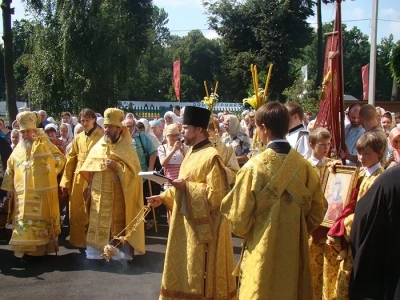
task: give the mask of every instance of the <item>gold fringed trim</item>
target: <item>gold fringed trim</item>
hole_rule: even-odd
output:
[[[47,238],[38,240],[21,240],[11,239],[10,244],[12,246],[29,246],[38,246],[45,245],[49,244],[50,240],[50,237]]]
[[[326,88],[328,84],[331,81],[332,77],[332,73],[330,69],[329,71],[326,75],[323,81],[320,95],[320,99],[321,101],[325,99],[326,95],[325,94],[326,92]]]

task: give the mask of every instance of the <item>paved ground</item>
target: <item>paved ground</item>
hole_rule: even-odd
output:
[[[136,256],[132,262],[128,263],[112,261],[108,263],[104,260],[95,261],[86,259],[84,254],[80,254],[79,250],[70,248],[65,240],[68,230],[64,227],[60,236],[60,251],[57,256],[52,255],[22,263],[13,255],[5,241],[0,241],[0,299],[15,300],[27,299],[31,300],[40,299],[69,299],[74,300],[87,299],[130,299],[137,300],[158,299],[159,290],[164,261],[168,230],[167,226],[160,224],[158,234],[152,229],[146,231],[146,247],[147,251],[144,256]],[[237,260],[240,253],[240,239],[233,237],[235,259]]]

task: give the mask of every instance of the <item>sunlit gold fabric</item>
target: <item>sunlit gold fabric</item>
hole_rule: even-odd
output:
[[[318,177],[309,163],[305,160],[293,148],[288,155],[278,154],[271,149],[267,149],[246,163],[238,173],[235,185],[232,190],[222,201],[221,210],[231,224],[234,233],[245,238],[245,248],[243,258],[241,262],[241,283],[239,291],[239,299],[312,299],[313,295],[309,256],[308,241],[309,234],[320,225],[327,210],[327,203],[322,192]]]
[[[233,147],[229,147],[227,146],[222,142],[218,139],[213,143],[223,161],[228,178],[229,185],[234,184],[237,172],[239,171],[240,167],[238,163],[236,155]]]
[[[65,157],[56,146],[53,145],[45,135],[42,129],[37,129],[31,151],[27,152],[25,148],[18,144],[15,148],[10,157],[7,164],[7,168],[1,189],[8,191],[14,191],[14,197],[11,204],[10,221],[14,226],[11,240],[10,241],[11,249],[17,252],[26,253],[32,255],[42,255],[48,252],[53,252],[57,249],[56,238],[60,232],[60,219],[58,197],[57,175],[61,170],[65,163]],[[51,242],[50,248],[46,246]]]
[[[314,296],[314,300],[331,300],[335,289],[337,273],[338,271],[340,262],[336,259],[337,253],[326,244],[327,236],[315,242],[311,236],[309,240],[310,259]],[[312,164],[312,160],[308,159],[317,175],[321,177],[327,163],[335,161],[333,160],[335,159],[325,158],[324,163],[319,166]]]
[[[230,227],[219,211],[221,201],[228,190],[228,183],[223,164],[216,149],[210,143],[198,149],[190,149],[183,160],[178,177],[186,180],[186,193],[177,192],[175,188],[170,188],[161,195],[164,202],[172,211],[170,228],[160,294],[160,299],[236,299],[236,292],[235,279],[231,274],[233,270],[233,254]]]
[[[92,184],[92,198],[90,211],[89,226],[87,238],[87,244],[95,248],[102,250],[108,243],[111,237],[117,234],[128,225],[143,208],[143,197],[142,182],[138,174],[140,170],[140,165],[138,157],[135,150],[131,145],[132,141],[130,136],[126,127],[122,127],[123,130],[120,139],[114,144],[108,144],[102,139],[92,148],[84,163],[80,169],[80,174],[88,180],[90,172],[94,172]],[[141,221],[135,232],[131,230],[132,224],[128,226],[127,230],[121,234],[124,236],[131,231],[131,234],[126,236],[127,242],[138,252],[145,253],[145,246],[144,225]],[[117,170],[107,170],[104,163],[107,158],[114,159],[117,163]]]
[[[70,238],[69,243],[74,246],[83,248],[86,247],[86,234],[88,221],[88,217],[83,197],[83,192],[87,185],[84,179],[79,173],[80,169],[84,162],[89,152],[92,148],[99,140],[103,135],[102,131],[98,126],[89,137],[83,132],[79,133],[73,140],[71,150],[66,154],[67,160],[60,185],[62,187],[69,188],[70,194],[69,200],[70,206]]]

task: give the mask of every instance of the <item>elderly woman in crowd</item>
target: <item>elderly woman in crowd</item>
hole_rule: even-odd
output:
[[[153,133],[157,138],[160,143],[162,144],[164,141],[164,137],[163,132],[164,128],[162,124],[159,120],[153,120],[149,122],[151,129]]]
[[[400,161],[400,128],[396,126],[391,130],[389,134],[388,141],[389,153],[390,153],[385,165],[388,168],[394,166],[396,166]]]
[[[66,154],[66,150],[67,146],[71,143],[73,139],[73,135],[71,125],[67,123],[62,123],[60,126],[59,131],[60,129],[60,136],[59,140],[61,141],[61,146],[63,150],[63,154]]]
[[[160,144],[160,143],[158,139],[154,134],[152,129],[151,128],[148,120],[144,118],[140,118],[137,123],[137,127],[146,134],[153,143],[157,149]]]
[[[229,146],[233,147],[238,161],[239,165],[243,165],[248,159],[248,155],[250,151],[250,143],[248,135],[244,133],[242,128],[240,125],[239,119],[234,115],[225,115],[224,120],[224,126],[226,131],[221,138],[222,142]]]
[[[14,128],[11,132],[11,148],[14,149],[15,147],[19,142],[20,138],[20,134],[19,130],[15,129]]]
[[[179,123],[179,119],[174,112],[170,111],[169,111],[164,114],[165,124],[166,126],[170,124],[172,124]]]

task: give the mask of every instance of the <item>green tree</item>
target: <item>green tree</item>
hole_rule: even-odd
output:
[[[46,2],[39,12],[40,22],[35,28],[35,43],[29,66],[29,75],[27,79],[26,90],[31,96],[33,103],[38,107],[44,107],[51,112],[55,113],[67,109],[76,112],[80,109],[87,106],[97,111],[102,111],[108,107],[117,106],[119,101],[127,98],[130,74],[135,70],[139,59],[147,45],[148,41],[147,31],[151,26],[151,17],[152,9],[151,0],[139,0],[135,1],[123,0],[101,0],[97,1],[81,0],[66,1],[60,0]]]
[[[171,46],[171,38],[169,30],[166,26],[168,22],[168,15],[163,8],[159,8],[154,5],[151,16],[152,25],[147,34],[150,42],[148,44],[143,54],[140,58],[136,67],[133,71],[130,78],[128,99],[138,101],[166,101],[169,97],[169,88],[172,83],[172,59],[166,49]]]
[[[209,24],[221,37],[223,53],[223,71],[231,89],[227,96],[232,100],[241,101],[245,96],[246,88],[251,81],[250,64],[256,64],[259,70],[267,70],[270,63],[274,63],[274,69],[269,90],[275,99],[282,98],[281,94],[286,87],[290,86],[295,78],[290,71],[290,62],[301,55],[298,49],[302,48],[310,42],[312,30],[306,20],[309,16],[313,15],[313,2],[309,0],[302,1],[298,0],[288,1],[281,1],[277,0],[265,1],[250,0],[244,1],[225,0],[221,1],[203,2],[209,16]]]
[[[393,53],[396,46],[393,35],[391,33],[388,37],[382,38],[380,43],[377,45],[376,78],[376,100],[391,100],[391,96],[393,81],[393,74],[391,70],[391,58]]]
[[[349,94],[358,98],[362,98],[362,88],[361,67],[369,63],[369,53],[370,45],[368,41],[368,36],[364,34],[355,26],[348,31],[346,25],[342,24],[343,40],[343,50],[344,56],[343,60],[344,78],[344,88],[345,94]],[[294,67],[297,71],[302,65],[307,65],[308,67],[309,80],[315,81],[318,67],[315,57],[315,53],[317,50],[317,33],[314,32],[312,42],[302,49],[302,58],[295,61],[294,63]],[[323,24],[323,33],[330,32],[333,30],[333,24]]]
[[[390,58],[390,65],[393,76],[396,80],[399,85],[400,83],[400,41],[398,41],[396,45],[393,49],[392,54]]]
[[[201,31],[197,30],[194,30],[189,32],[186,36],[177,39],[171,44],[170,51],[172,58],[171,62],[180,59],[181,63],[181,74],[186,75],[181,77],[182,101],[198,101],[205,96],[205,92],[203,82],[206,81],[213,84],[217,80],[219,80],[219,72],[221,64],[221,48],[218,40],[212,40],[205,38]]]
[[[345,25],[343,25],[343,51],[344,55],[343,59],[344,81],[344,90],[345,94],[349,94],[354,96],[359,99],[362,99],[362,86],[361,67],[369,63],[370,57],[370,44],[368,40],[369,39],[368,35],[362,33],[356,26],[347,31]]]
[[[298,77],[292,86],[284,90],[283,94],[284,94],[289,101],[295,101],[299,102],[302,107],[304,111],[310,111],[313,115],[317,115],[320,103],[319,98],[319,90],[314,89],[314,81],[312,80],[304,81],[304,78]]]
[[[32,42],[31,38],[34,33],[34,25],[31,21],[22,19],[24,20],[17,21],[19,20],[13,22],[13,46],[14,68],[15,80],[16,84],[17,98],[24,97],[22,98],[27,99],[28,95],[24,95],[24,87],[26,78],[28,75],[28,68],[29,64],[30,54],[32,54]]]

